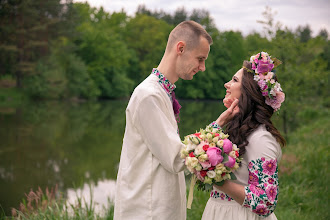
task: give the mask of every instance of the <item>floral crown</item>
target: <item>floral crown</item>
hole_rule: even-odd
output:
[[[270,106],[276,111],[280,109],[281,104],[285,99],[285,95],[282,91],[281,85],[275,80],[276,74],[271,71],[283,62],[275,58],[271,58],[266,52],[261,52],[257,54],[250,57],[250,61],[252,65],[252,70],[245,67],[242,67],[249,72],[254,73],[254,79],[258,84],[260,88],[262,94],[265,98],[265,103]]]

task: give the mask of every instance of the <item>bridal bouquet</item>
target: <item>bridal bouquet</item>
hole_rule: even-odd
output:
[[[212,188],[213,183],[214,184],[221,186],[226,179],[237,179],[232,172],[239,168],[239,164],[242,159],[239,156],[239,148],[228,139],[229,135],[223,133],[221,129],[217,129],[207,126],[206,129],[200,129],[200,131],[186,136],[185,137],[183,142],[185,146],[181,151],[181,158],[185,159],[185,164],[187,168],[192,174],[191,183],[187,207],[191,208],[194,186],[197,182],[197,189],[208,191]]]

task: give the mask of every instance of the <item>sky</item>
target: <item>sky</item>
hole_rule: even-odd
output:
[[[130,16],[134,16],[138,6],[144,4],[146,8],[152,11],[157,10],[162,10],[173,15],[177,8],[184,7],[189,16],[193,9],[203,9],[208,10],[217,27],[221,31],[229,31],[227,30],[241,31],[244,36],[254,31],[263,33],[263,25],[256,22],[258,20],[264,20],[262,14],[268,5],[276,14],[274,18],[275,23],[280,22],[282,27],[286,27],[292,30],[296,30],[298,26],[304,26],[308,24],[312,31],[312,36],[317,35],[321,29],[326,29],[330,36],[330,0],[74,0],[74,2],[87,2],[93,7],[98,7],[103,6],[104,10],[111,13],[123,10]]]

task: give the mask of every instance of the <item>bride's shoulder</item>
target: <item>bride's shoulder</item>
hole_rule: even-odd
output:
[[[247,147],[247,152],[248,154],[264,156],[272,158],[275,158],[280,159],[281,155],[281,148],[275,137],[266,129],[265,125],[260,125],[256,130],[252,132],[250,136],[248,138],[249,143]]]

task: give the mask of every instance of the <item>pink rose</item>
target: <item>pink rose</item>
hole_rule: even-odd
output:
[[[269,72],[265,77],[265,79],[268,79],[269,80],[273,78],[274,74],[273,72]]]
[[[259,60],[259,62],[257,68],[258,73],[265,73],[269,72],[274,68],[274,64],[270,63],[266,60],[266,61],[262,59],[263,60]]]
[[[200,181],[204,182],[205,178],[203,177],[199,171],[196,172],[196,176]]]
[[[208,161],[203,162],[199,160],[199,162],[201,165],[203,169],[207,169],[211,167],[211,163]]]
[[[270,105],[275,111],[279,109],[281,105],[281,104],[285,99],[285,94],[283,92],[279,91],[277,92],[276,93],[276,97],[275,95],[273,99],[271,99],[267,97],[265,101],[267,105]]]
[[[230,156],[228,158],[229,160],[224,164],[225,166],[230,168],[234,167],[236,160]]]
[[[208,156],[209,160],[209,161],[213,167],[214,166],[215,166],[223,161],[223,158],[221,154],[221,150],[219,148],[215,147],[212,147],[208,148],[207,152],[206,152]]]
[[[225,139],[222,141],[224,141],[223,145],[223,149],[226,154],[230,153],[232,150],[232,144],[230,140],[229,139]]]

